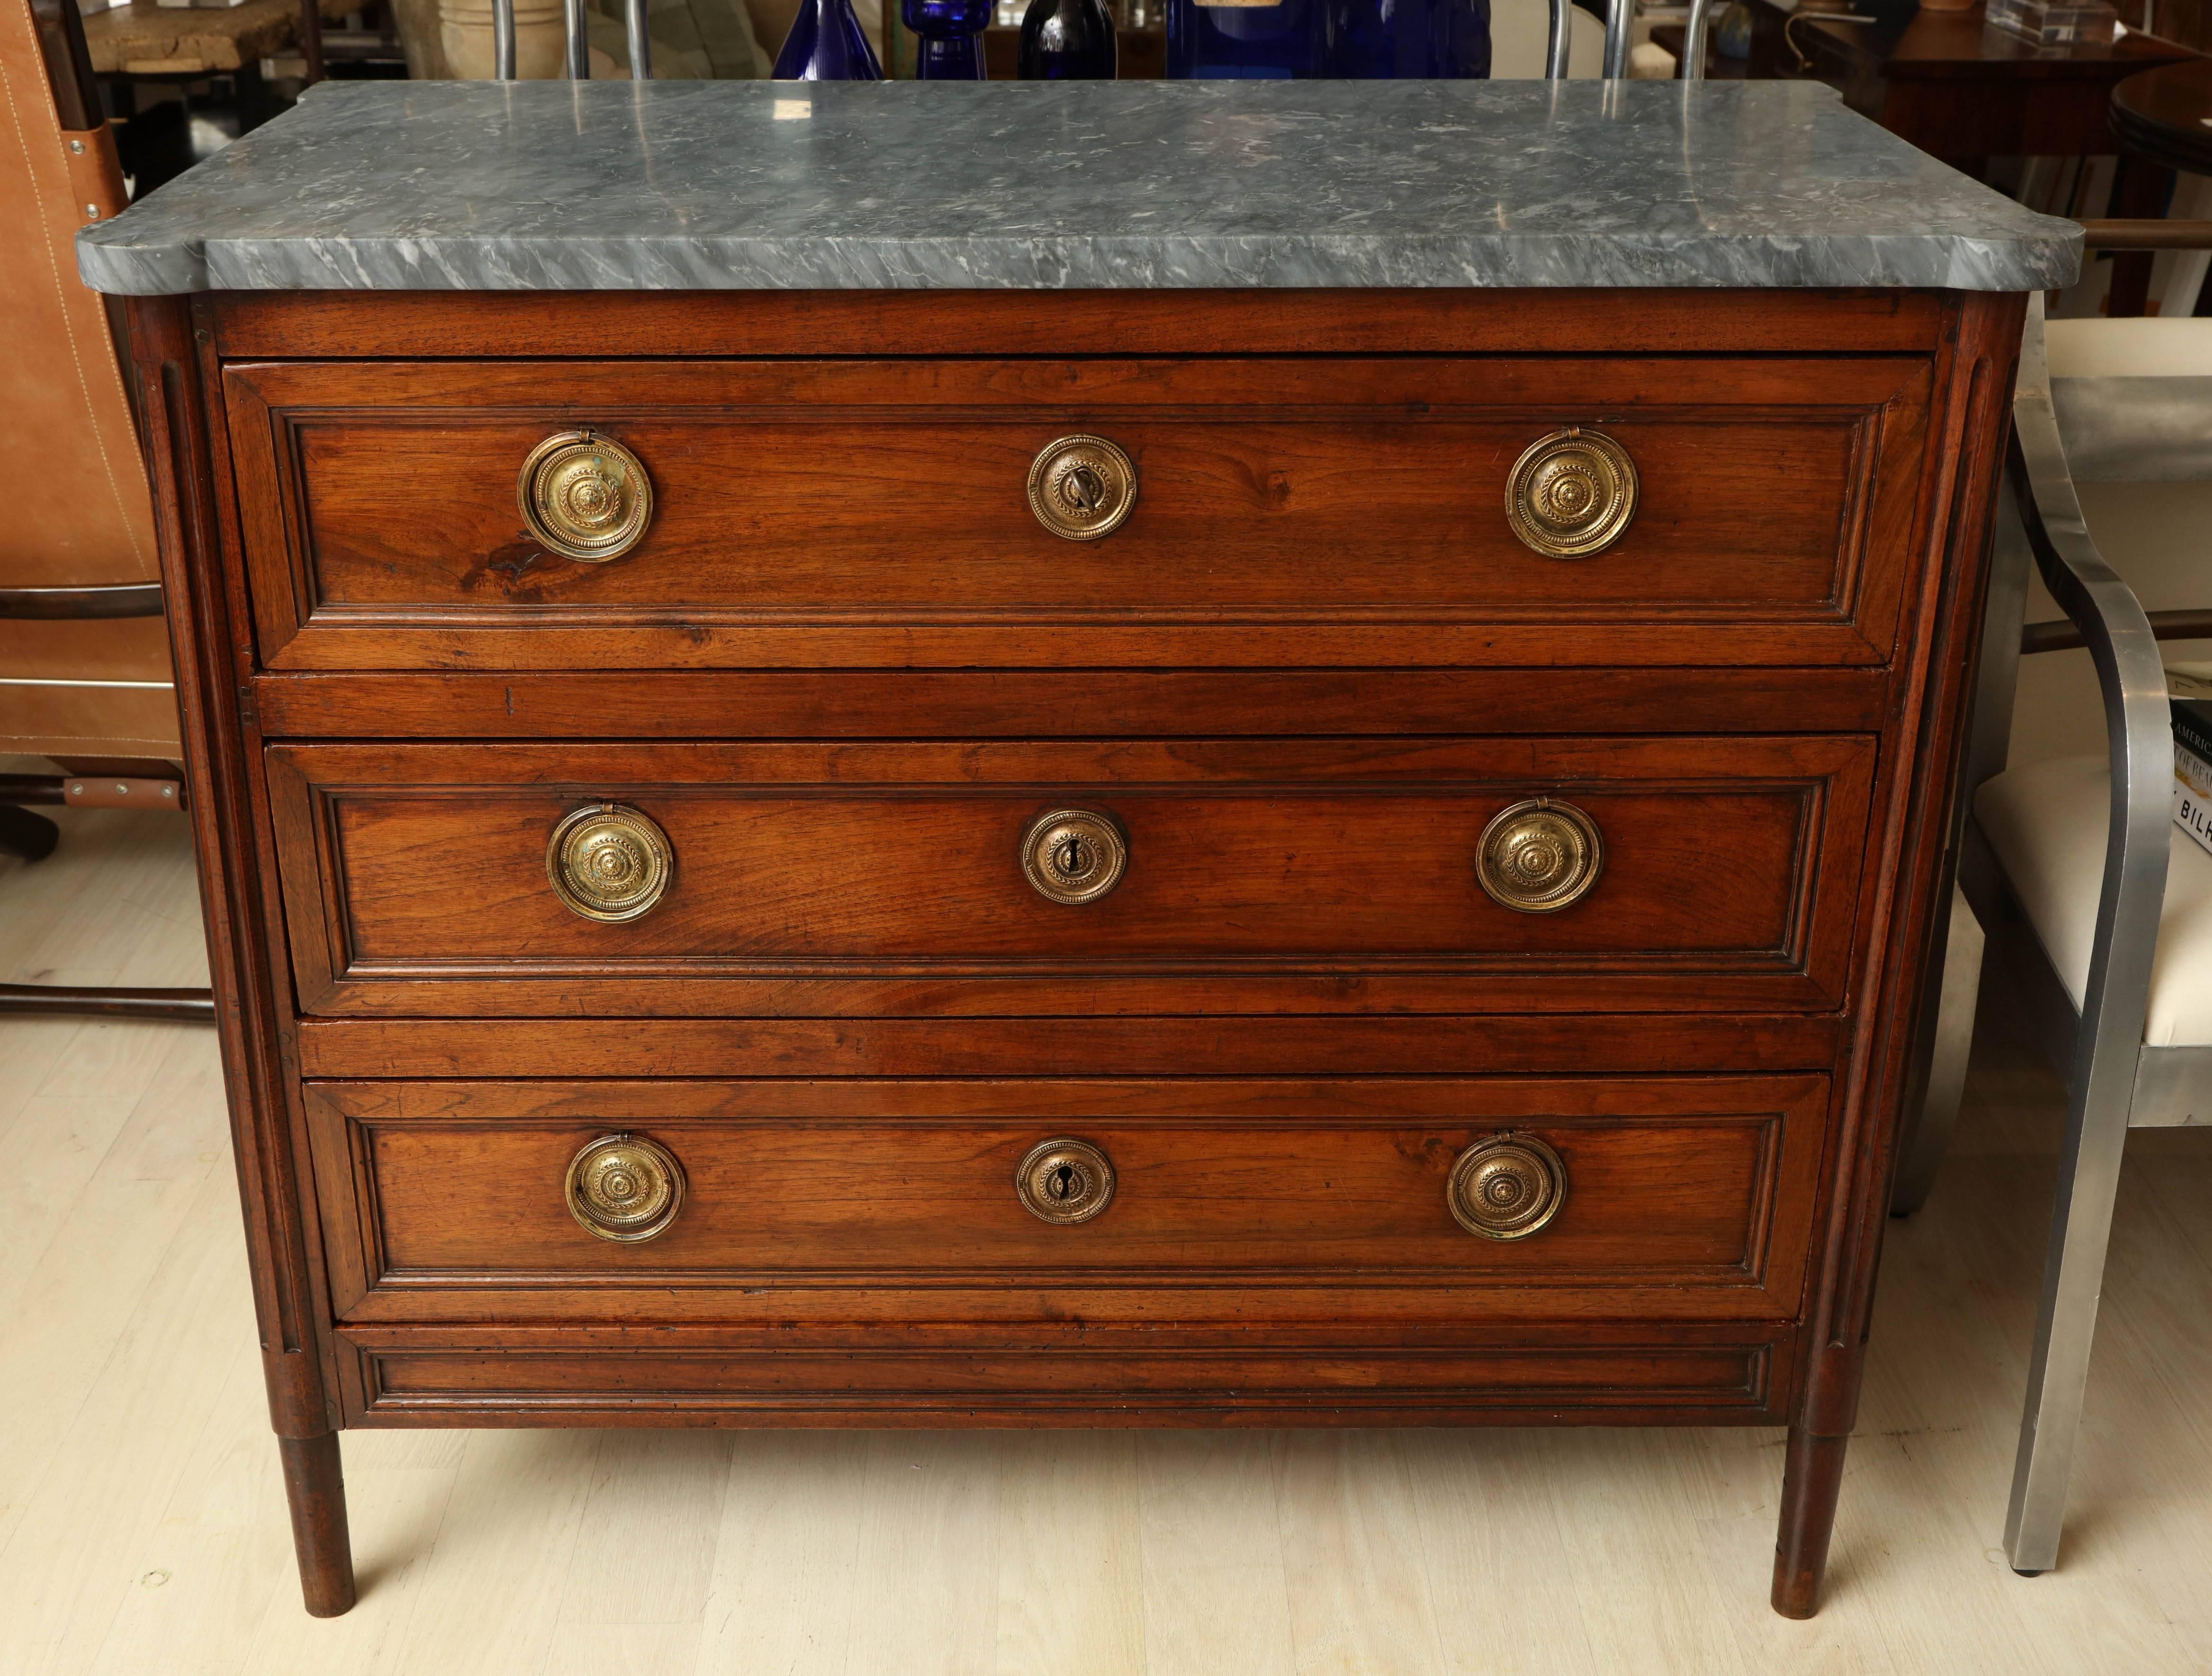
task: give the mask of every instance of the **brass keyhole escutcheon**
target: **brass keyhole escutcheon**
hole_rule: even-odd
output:
[[[597,1237],[616,1242],[639,1243],[662,1234],[674,1221],[684,1199],[684,1177],[676,1158],[665,1146],[642,1137],[625,1133],[603,1136],[587,1144],[571,1159],[563,1189],[571,1215],[578,1224]]]
[[[1094,435],[1075,434],[1055,439],[1036,455],[1028,475],[1027,494],[1032,513],[1047,531],[1070,540],[1094,540],[1109,534],[1127,519],[1136,501],[1136,471],[1130,456],[1111,440]]]
[[[1070,1225],[1087,1221],[1103,1212],[1113,1196],[1116,1182],[1113,1165],[1102,1151],[1088,1143],[1066,1137],[1040,1142],[1026,1154],[1015,1171],[1015,1188],[1024,1207],[1041,1220],[1057,1225]]]
[[[1553,1218],[1564,1201],[1567,1179],[1564,1162],[1553,1148],[1533,1136],[1509,1132],[1472,1144],[1456,1157],[1448,1178],[1446,1202],[1452,1215],[1467,1230],[1489,1239],[1505,1241],[1522,1239],[1540,1230]]]
[[[672,877],[673,851],[663,830],[644,813],[623,805],[594,805],[573,811],[556,825],[549,839],[546,862],[549,881],[562,903],[580,916],[605,922],[623,922],[642,917],[662,898]]]
[[[1510,473],[1505,496],[1508,521],[1517,538],[1535,552],[1551,557],[1585,556],[1599,552],[1617,540],[1634,517],[1639,489],[1637,470],[1626,447],[1604,434],[1571,428],[1540,439],[1522,452]]]
[[[1021,844],[1021,858],[1024,873],[1033,888],[1049,900],[1069,906],[1095,902],[1110,892],[1121,880],[1127,864],[1128,848],[1125,835],[1110,816],[1083,809],[1060,809],[1038,816],[1029,824]]]
[[[1558,912],[1579,900],[1593,888],[1603,869],[1603,840],[1595,820],[1574,805],[1540,798],[1511,805],[1490,820],[1478,841],[1477,873],[1484,891],[1502,905],[1519,912],[1535,914]]]
[[[558,433],[538,445],[526,458],[518,477],[518,497],[524,519],[532,537],[550,551],[580,562],[606,562],[624,556],[641,540],[653,512],[652,486],[640,458],[628,449],[589,430]]]

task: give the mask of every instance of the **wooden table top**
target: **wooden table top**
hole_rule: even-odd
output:
[[[1801,73],[1779,43],[1779,30],[1790,15],[1771,0],[1750,0],[1758,21],[1751,60],[1724,58],[1708,45],[1708,76],[1722,80],[1820,73],[1823,64],[1835,71],[1876,74],[1887,80],[2102,81],[2197,58],[2191,48],[2133,32],[2120,39],[2045,47],[1987,24],[1982,4],[1961,12],[1919,11],[1900,22],[1844,23],[1808,18],[1791,32],[1814,62],[1814,70]],[[1684,32],[1680,25],[1661,25],[1653,30],[1653,39],[1679,55]]]
[[[2190,48],[2132,31],[2117,41],[2094,40],[2047,47],[1987,23],[1983,5],[1948,13],[1922,9],[1900,23],[1844,24],[1808,20],[1794,32],[1801,36],[1820,35],[1825,51],[1841,59],[1875,66],[1888,79],[2002,79],[2031,81],[2108,76],[2120,65],[2124,71],[2192,58]]]
[[[2199,59],[2144,72],[2118,83],[2112,96],[2112,119],[2115,132],[2132,148],[2172,167],[2212,175],[2212,60]]]
[[[250,0],[229,8],[162,8],[150,0],[135,0],[129,5],[86,15],[82,21],[93,70],[100,75],[185,76],[228,74],[289,46],[296,39],[301,13],[299,0]],[[324,19],[333,21],[359,8],[359,0],[319,0]]]

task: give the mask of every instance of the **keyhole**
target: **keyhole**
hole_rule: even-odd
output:
[[[1051,1175],[1048,1190],[1054,1199],[1065,1201],[1073,1196],[1076,1190],[1076,1173],[1072,1166],[1063,1163],[1057,1168]]]
[[[1063,840],[1055,853],[1054,865],[1062,875],[1072,878],[1078,877],[1087,870],[1085,845],[1081,838],[1071,836]]]

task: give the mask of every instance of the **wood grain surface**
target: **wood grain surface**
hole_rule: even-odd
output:
[[[484,357],[865,356],[1504,354],[1936,354],[1943,345],[1950,303],[1941,294],[1890,290],[1541,289],[1316,290],[1112,290],[1059,295],[1048,307],[1026,292],[600,292],[591,296],[588,341],[580,344],[575,299],[562,293],[234,292],[210,295],[201,315],[222,360]]]
[[[1840,996],[1873,753],[1870,740],[1799,738],[1705,740],[1342,742],[696,747],[279,746],[270,762],[302,1006],[310,1012],[1012,1010],[1184,1011],[1459,1007],[1485,1011],[1632,1006],[1834,1005]],[[623,925],[579,918],[547,882],[547,837],[568,811],[603,801],[641,810],[668,835],[676,881],[651,913]],[[1589,895],[1558,913],[1522,914],[1495,902],[1478,882],[1477,841],[1498,812],[1540,795],[1571,803],[1604,834],[1604,865]],[[1073,908],[1043,899],[1020,871],[1023,832],[1042,812],[1095,807],[1121,824],[1131,850],[1123,882],[1102,900]],[[1110,1001],[1090,979],[1126,980]]]
[[[908,663],[918,645],[996,649],[927,661],[1158,663],[1139,646],[1216,648],[1173,660],[1253,662],[1255,632],[1274,661],[1391,662],[1449,624],[1504,631],[1464,637],[1451,662],[1883,663],[1890,648],[1923,442],[1928,374],[1921,360],[1391,360],[268,364],[231,368],[225,376],[264,659],[275,668],[708,666],[759,662]],[[653,522],[637,549],[611,563],[576,562],[544,551],[520,521],[516,473],[538,441],[584,423],[634,451],[653,483]],[[1570,425],[1601,428],[1638,461],[1638,514],[1613,547],[1583,559],[1539,556],[1514,537],[1504,515],[1508,472],[1531,444]],[[1127,523],[1097,543],[1070,543],[1041,527],[1024,499],[1030,462],[1056,435],[1103,433],[1135,459],[1139,489]],[[1595,635],[1613,623],[1640,628],[1641,653]]]
[[[594,299],[590,355],[549,300],[526,296],[208,297],[136,304],[224,1036],[272,1412],[290,1439],[351,1425],[1787,1423],[1773,1604],[1793,1616],[1814,1606],[1857,1403],[1898,1116],[1912,1096],[1920,986],[1945,860],[2020,300],[1961,295],[1146,295],[1061,309],[986,295]],[[587,423],[639,448],[663,500],[641,548],[587,574],[520,551],[512,474],[538,436]],[[1504,472],[1529,440],[1570,424],[1621,435],[1644,469],[1644,512],[1616,548],[1587,561],[1540,560],[1504,532]],[[566,1155],[617,1124],[676,1147],[701,1191],[657,1250],[586,1249],[550,1190]],[[677,884],[645,920],[589,926],[551,904],[543,847],[565,809],[632,801],[669,830]],[[1586,805],[1610,855],[1596,891],[1559,917],[1510,916],[1474,884],[1471,843],[1498,807],[1540,794]],[[1478,1250],[1440,1212],[1438,1173],[1469,1139],[1524,1124],[1568,1159],[1571,1196],[1557,1225],[1521,1246]],[[1061,543],[1029,522],[1018,488],[1036,446],[1077,428],[1117,436],[1139,460],[1138,513],[1103,543]],[[1031,813],[1057,803],[1103,805],[1132,835],[1128,878],[1089,910],[1045,905],[1020,883],[1011,842]],[[1088,1133],[1127,1161],[1127,1199],[1085,1228],[1043,1230],[1009,1205],[1011,1158],[1045,1133]],[[291,1475],[311,1602],[343,1594],[332,1473]]]
[[[355,1181],[352,1202],[336,1193],[330,1224],[334,1272],[383,1293],[384,1318],[453,1319],[455,1293],[472,1314],[498,1286],[605,1288],[601,1309],[655,1314],[647,1295],[657,1279],[726,1285],[988,1285],[998,1280],[1060,1294],[1272,1278],[1304,1288],[1394,1283],[1456,1288],[1464,1320],[1589,1310],[1588,1297],[1540,1302],[1528,1289],[1634,1290],[1687,1314],[1784,1321],[1796,1311],[1804,1250],[1801,1230],[1819,1167],[1828,1096],[1823,1078],[1468,1084],[1416,1097],[1417,1113],[1389,1113],[1396,1089],[1317,1090],[1263,1115],[1258,1090],[1129,1090],[1145,1114],[1063,1114],[1037,1090],[1030,1115],[989,1118],[951,1114],[943,1090],[921,1090],[922,1110],[886,1118],[655,1119],[578,1089],[544,1092],[602,1108],[589,1121],[489,1114],[505,1102],[480,1100],[465,1119],[349,1116],[326,1098],[310,1102],[319,1170],[331,1182]],[[570,1157],[594,1135],[635,1129],[675,1155],[687,1185],[676,1224],[647,1242],[623,1246],[593,1237],[570,1217],[561,1189]],[[1565,1163],[1566,1199],[1553,1222],[1523,1240],[1486,1241],[1459,1227],[1444,1202],[1449,1166],[1465,1146],[1504,1133],[1535,1134]],[[1012,1190],[1017,1163],[1031,1145],[1065,1130],[1104,1151],[1117,1175],[1114,1199],[1093,1221],[1055,1228],[1030,1217]],[[340,1313],[357,1320],[362,1300],[342,1281]],[[1103,1327],[1112,1315],[1091,1304],[1082,1316]],[[994,1090],[993,1105],[1021,1099],[1013,1087]]]

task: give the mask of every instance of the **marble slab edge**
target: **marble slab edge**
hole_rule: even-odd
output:
[[[1316,238],[994,239],[965,234],[933,240],[619,237],[285,239],[79,243],[80,271],[90,288],[112,295],[165,295],[216,289],[308,290],[883,289],[1710,288],[1895,288],[2004,291],[2058,288],[2072,282],[2081,266],[2081,234],[2030,241],[1927,234],[1816,238],[1527,234],[1391,241]]]

